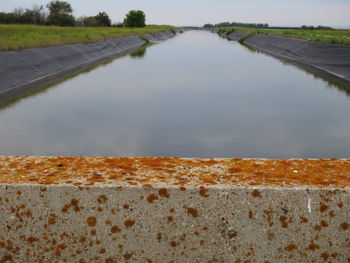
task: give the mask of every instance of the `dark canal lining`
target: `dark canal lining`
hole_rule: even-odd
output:
[[[34,95],[3,107],[0,111],[0,155],[44,155],[147,156],[214,157],[311,158],[350,158],[350,98],[344,86],[333,81],[311,70],[306,71],[266,55],[253,52],[236,42],[229,42],[208,32],[191,31],[166,41],[100,66],[93,70],[76,76]]]

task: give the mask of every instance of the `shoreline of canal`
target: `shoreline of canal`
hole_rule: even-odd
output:
[[[274,57],[301,64],[325,73],[337,78],[350,86],[350,46],[320,42],[274,35],[262,34],[250,34],[246,32],[240,32],[236,31],[223,36],[230,40],[238,41],[249,48],[255,49],[256,51],[265,53]]]
[[[88,68],[107,61],[114,58],[125,55],[140,48],[150,43],[156,43],[170,38],[175,36],[178,31],[172,30],[170,31],[165,31],[152,34],[147,34],[142,37],[136,36],[130,36],[107,39],[87,44],[73,44],[33,48],[13,51],[6,51],[0,52],[0,59],[3,63],[0,64],[0,105],[9,101],[18,98],[59,80],[72,74],[80,72]]]

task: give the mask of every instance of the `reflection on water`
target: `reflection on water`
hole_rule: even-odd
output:
[[[301,70],[313,75],[314,79],[321,79],[327,83],[328,87],[332,88],[336,88],[340,91],[344,92],[347,96],[350,96],[350,83],[347,81],[326,72],[321,71],[314,68],[310,66],[281,58],[277,57],[274,57],[279,60],[284,64],[287,65],[292,65]],[[247,45],[243,44],[241,45],[245,47],[246,49],[254,53],[263,54],[267,54]]]
[[[228,42],[208,32],[191,31],[157,45],[151,46],[137,54],[123,57],[57,84],[53,87],[0,109],[0,154],[5,155],[95,155],[128,156],[233,157],[255,157],[278,158],[307,157],[350,157],[350,100],[344,93],[329,87],[328,81],[338,87],[331,79],[321,77],[315,72],[301,70],[294,65],[284,64],[274,58],[249,51],[236,42]]]
[[[133,58],[142,58],[146,55],[146,51],[147,47],[145,46],[137,50],[130,54],[130,57]]]

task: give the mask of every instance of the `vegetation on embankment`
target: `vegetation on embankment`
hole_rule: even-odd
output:
[[[225,27],[220,30],[230,31],[231,30],[247,32],[251,32],[267,34],[298,38],[303,39],[315,41],[326,42],[336,44],[350,45],[350,30],[338,30],[334,29],[330,30],[317,30],[295,29],[270,29],[260,28],[238,27]]]
[[[119,37],[130,35],[136,35],[141,36],[158,32],[174,29],[174,26],[160,25],[152,25],[141,28],[133,28],[101,27],[69,27],[47,26],[25,25],[0,25],[0,51],[9,50],[13,50],[45,46],[79,43],[89,43],[110,38]]]

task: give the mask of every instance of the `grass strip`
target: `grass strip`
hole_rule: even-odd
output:
[[[236,27],[228,27],[220,29],[224,30],[233,30],[237,31],[250,32],[266,34],[277,35],[281,36],[290,37],[315,41],[331,43],[336,44],[350,45],[350,30],[313,30],[291,29],[264,29],[258,28]]]
[[[166,25],[152,25],[141,28],[127,28],[105,27],[95,27],[91,28],[85,27],[66,27],[48,26],[26,25],[0,25],[0,50],[5,51],[46,46],[50,46],[66,44],[83,43],[89,43],[110,38],[132,35],[142,36],[148,34],[174,29],[174,27]]]

